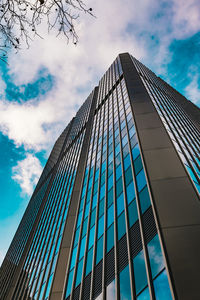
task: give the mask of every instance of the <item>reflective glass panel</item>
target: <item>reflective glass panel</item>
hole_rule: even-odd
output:
[[[119,275],[120,289],[120,299],[123,300],[131,300],[131,294],[130,281],[129,270],[129,266],[126,267],[121,271]]]

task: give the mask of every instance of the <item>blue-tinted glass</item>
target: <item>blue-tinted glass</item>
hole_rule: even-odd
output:
[[[95,226],[93,226],[90,230],[89,234],[89,238],[88,249],[90,249],[90,248],[94,243],[95,228]]]
[[[79,261],[77,269],[76,280],[75,287],[76,287],[80,284],[82,276],[83,261],[83,259],[80,261]]]
[[[99,218],[102,214],[103,216],[104,210],[104,206],[105,200],[104,199],[100,201],[99,206]]]
[[[88,202],[85,208],[84,219],[88,216],[90,204],[90,202]]]
[[[129,266],[126,266],[124,270],[121,271],[119,275],[120,289],[120,299],[123,300],[129,300],[133,299],[131,297],[130,278],[129,273]]]
[[[144,169],[142,169],[136,177],[137,186],[138,188],[138,192],[139,192],[143,189],[146,184],[146,180],[144,172]]]
[[[124,147],[128,141],[128,136],[126,134],[122,139],[122,146]]]
[[[150,300],[151,299],[150,296],[149,292],[149,288],[147,287],[137,298],[137,300]]]
[[[105,195],[105,183],[100,189],[100,199],[102,199]]]
[[[132,150],[133,160],[137,158],[137,157],[140,153],[139,145],[137,143]]]
[[[101,175],[101,187],[105,182],[105,170]]]
[[[139,197],[142,213],[143,213],[147,210],[150,205],[151,207],[151,203],[150,200],[147,186],[139,193]]]
[[[91,272],[92,268],[93,253],[93,246],[88,252],[87,256],[86,269],[86,275],[85,273],[86,276]]]
[[[79,211],[78,219],[76,227],[78,228],[79,227],[81,222],[82,216],[83,211],[81,211],[80,213]]]
[[[107,215],[107,229],[114,221],[114,205],[113,204],[108,208]]]
[[[106,169],[106,160],[102,165],[101,173],[102,172],[103,173]]]
[[[90,189],[92,185],[93,177],[91,177],[88,184],[88,191]]]
[[[108,178],[113,172],[113,163],[111,163],[110,165],[109,163],[108,170]]]
[[[134,274],[135,276],[136,294],[138,294],[147,284],[147,278],[145,264],[143,250],[133,259]]]
[[[78,227],[78,230],[77,228],[74,241],[74,245],[76,245],[78,242],[79,235],[80,227]]]
[[[129,153],[124,160],[124,170],[126,170],[131,164],[130,157]]]
[[[91,214],[91,216],[90,227],[91,227],[95,224],[96,214],[96,209],[94,209]]]
[[[120,154],[118,154],[115,159],[115,165],[117,169],[117,166],[121,163],[121,159]]]
[[[91,193],[91,188],[87,193],[87,197],[86,201],[87,203],[90,199]]]
[[[98,264],[98,263],[103,257],[103,236],[97,241],[97,245],[96,260],[96,264]]]
[[[134,134],[130,140],[131,144],[131,148],[133,149],[138,142],[136,134]],[[138,152],[138,154],[139,154],[139,153]]]
[[[118,240],[122,239],[121,238],[126,232],[125,216],[124,211],[117,219],[118,236]]]
[[[67,286],[66,293],[66,298],[70,295],[71,291],[73,277],[74,271],[74,269],[70,271],[68,278]]]
[[[85,235],[87,230],[88,218],[86,218],[83,224],[82,235],[82,237]]]
[[[136,176],[143,167],[142,162],[140,154],[134,161],[134,167]]]
[[[129,129],[130,139],[135,133],[135,127],[133,125],[133,127],[131,127],[130,131]]]
[[[132,182],[127,186],[126,190],[127,194],[127,203],[129,204],[135,197],[135,191],[133,182]]]
[[[107,189],[110,190],[110,189],[113,185],[113,175],[111,175],[108,179],[108,184]]]
[[[95,182],[99,177],[99,169],[97,169],[95,173]]]
[[[113,188],[112,188],[108,191],[107,202],[107,206],[109,207],[113,202]]]
[[[77,245],[73,250],[72,254],[71,263],[70,269],[72,269],[74,267],[76,259],[77,249]]]
[[[79,261],[84,255],[85,251],[86,237],[87,236],[84,236],[81,241],[81,243],[79,255]]]
[[[121,163],[116,169],[116,182],[122,174]]]
[[[168,281],[166,270],[165,270],[154,280],[154,284],[155,296],[156,300],[172,300],[172,297]]]
[[[120,177],[118,181],[116,183],[116,193],[117,197],[121,194],[123,190],[122,177]]]
[[[125,178],[126,186],[131,182],[133,181],[132,172],[131,167],[129,167],[125,172]]]
[[[108,157],[108,164],[110,164],[113,160],[113,153],[111,153]]]
[[[123,157],[125,158],[129,152],[129,146],[127,143],[124,148],[123,146],[122,152],[123,150]]]
[[[160,245],[160,243],[158,235],[156,235],[148,244],[148,250],[150,263],[152,274],[153,279],[164,267],[164,262],[162,253]]]
[[[119,216],[124,209],[124,196],[122,192],[117,198],[116,203],[117,201],[117,215]]]
[[[97,194],[98,186],[98,179],[94,184],[93,191],[93,196],[96,192]]]
[[[98,224],[98,238],[103,234],[104,230],[104,215],[99,219]]]
[[[120,145],[119,143],[115,149],[115,156],[117,156],[119,154],[120,150]]]
[[[138,215],[137,210],[136,201],[133,201],[128,207],[129,224],[130,228],[138,219]]]
[[[96,208],[97,203],[97,193],[93,195],[93,197],[92,210],[95,206]]]
[[[106,299],[111,300],[115,300],[115,280],[114,280],[107,286],[106,291]]]
[[[80,206],[79,211],[81,211],[83,209],[84,199],[83,197],[80,202]]]
[[[114,224],[113,224],[108,228],[107,233],[107,252],[111,251],[110,250],[114,245]]]

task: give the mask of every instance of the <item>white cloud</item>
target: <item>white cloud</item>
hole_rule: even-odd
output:
[[[21,188],[23,193],[26,194],[30,195],[33,191],[33,189],[37,182],[42,171],[42,167],[39,160],[32,154],[28,153],[25,159],[21,161],[18,161],[17,165],[12,168],[12,178],[19,184]]]
[[[185,94],[188,99],[197,104],[200,104],[200,90],[198,84],[198,76],[196,73],[194,76],[193,74],[191,81],[188,86],[186,86],[185,90]]]

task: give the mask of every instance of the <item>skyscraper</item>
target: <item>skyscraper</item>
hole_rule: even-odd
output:
[[[199,279],[200,275],[200,157],[200,112],[198,108],[129,54],[125,53],[118,56],[92,92],[56,142],[2,265],[0,277],[0,299],[48,299],[52,300],[71,299],[133,299],[142,300],[199,299],[200,291]]]

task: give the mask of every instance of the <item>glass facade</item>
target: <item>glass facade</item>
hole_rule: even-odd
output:
[[[11,299],[33,299],[42,300],[51,299],[59,268],[59,261],[61,260],[63,284],[60,291],[60,299],[72,300],[103,299],[166,300],[175,299],[171,273],[167,262],[165,250],[153,204],[153,195],[149,181],[133,110],[119,55],[102,78],[96,91],[92,92],[56,142],[17,232],[1,268],[1,295],[8,295],[10,282],[14,285]],[[176,103],[173,92],[149,70],[134,58],[130,56],[144,86],[166,129],[196,192],[200,192],[199,145],[199,130],[184,110]],[[59,255],[67,242],[68,253],[62,261]],[[71,227],[65,226],[69,220],[73,220]],[[69,229],[72,236],[65,240]]]

